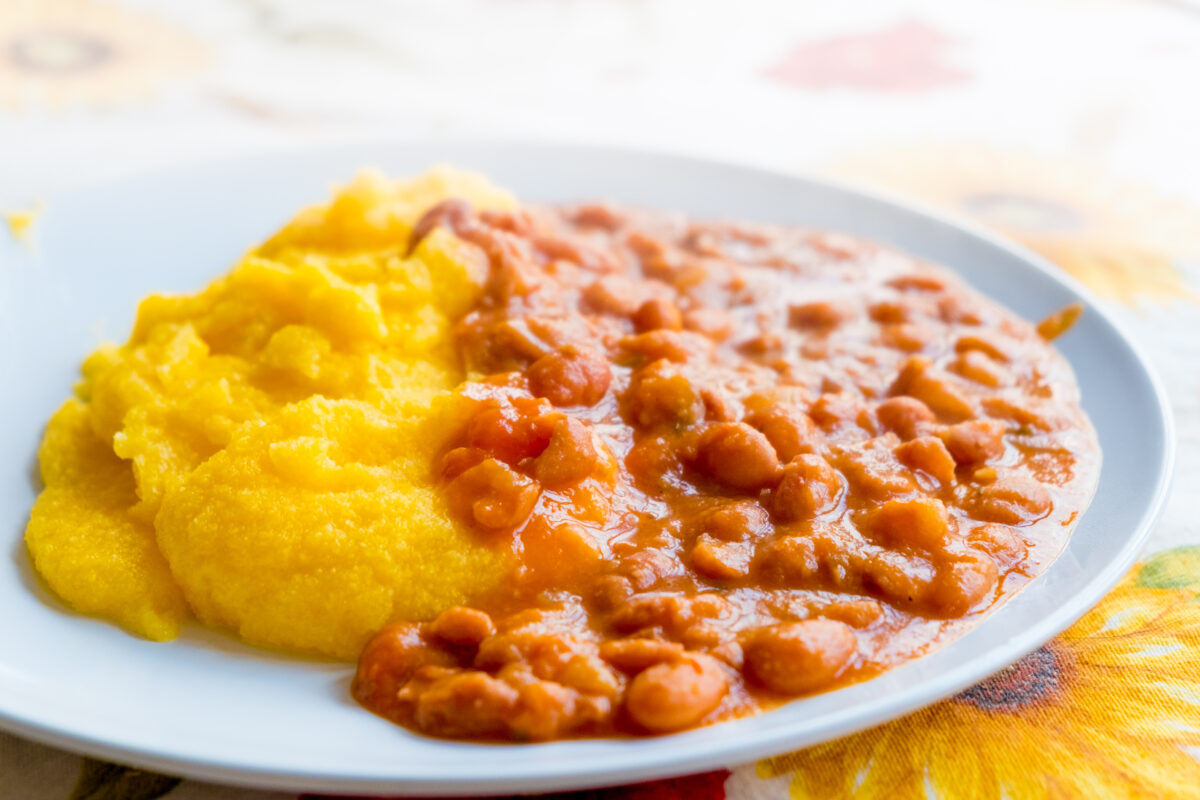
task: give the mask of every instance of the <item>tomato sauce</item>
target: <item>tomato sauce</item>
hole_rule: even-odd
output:
[[[445,226],[483,251],[491,267],[483,300],[458,323],[455,342],[472,378],[457,391],[466,419],[435,466],[453,513],[483,540],[512,553],[514,569],[501,586],[426,623],[397,623],[378,632],[361,655],[353,693],[367,709],[432,736],[530,741],[579,736],[672,732],[766,709],[788,699],[862,680],[948,640],[1041,572],[1060,552],[1099,478],[1099,448],[1067,363],[1043,337],[1063,332],[1065,315],[1039,331],[938,268],[865,241],[801,229],[715,222],[595,205],[481,213],[452,200],[427,213],[415,236]]]

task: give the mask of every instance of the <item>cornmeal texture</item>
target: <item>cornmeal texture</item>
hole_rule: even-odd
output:
[[[36,568],[71,607],[105,617],[151,639],[172,639],[190,614],[261,644],[353,659],[369,635],[390,620],[424,620],[486,587],[503,573],[503,553],[484,547],[452,520],[433,484],[430,465],[455,421],[449,391],[465,378],[449,336],[454,322],[475,302],[488,267],[483,254],[440,229],[408,253],[413,225],[432,206],[448,197],[465,197],[480,208],[509,208],[514,199],[477,176],[441,169],[401,185],[364,172],[327,206],[309,209],[197,295],[147,297],[126,345],[103,347],[86,360],[77,392],[51,419],[39,454],[45,488],[32,510],[26,538]]]

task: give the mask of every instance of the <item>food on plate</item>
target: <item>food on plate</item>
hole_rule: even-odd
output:
[[[151,296],[141,303],[131,338],[123,347],[103,347],[86,360],[76,395],[51,419],[40,453],[45,488],[32,510],[26,538],[37,570],[60,596],[80,611],[108,616],[150,639],[171,639],[190,612],[206,623],[236,631],[251,642],[353,659],[369,635],[392,619],[426,619],[497,579],[507,557],[450,519],[430,468],[440,444],[440,402],[464,376],[451,336],[452,323],[471,307],[487,269],[484,257],[445,230],[427,237],[409,254],[403,244],[423,211],[447,196],[466,197],[482,207],[512,207],[510,195],[473,176],[439,170],[405,185],[364,174],[325,208],[309,209],[199,294],[176,297]]]
[[[27,537],[37,568],[68,603],[154,638],[170,638],[189,614],[263,644],[359,659],[352,692],[363,706],[396,723],[435,736],[532,741],[574,736],[672,732],[749,713],[872,676],[952,638],[1037,575],[1058,555],[1095,488],[1101,455],[1068,364],[1047,342],[1067,330],[1079,312],[1066,309],[1039,328],[981,296],[942,269],[870,242],[797,228],[703,220],[605,205],[523,206],[480,178],[442,170],[402,185],[362,176],[324,208],[310,209],[197,296],[144,300],[130,343],[91,356],[77,395],[51,420],[41,452],[45,489],[33,511]]]

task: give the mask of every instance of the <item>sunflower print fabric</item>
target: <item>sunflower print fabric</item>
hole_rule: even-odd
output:
[[[192,73],[206,61],[204,45],[159,19],[104,0],[6,0],[0,3],[0,108],[15,110],[38,107],[62,110],[78,106],[105,107],[143,98],[168,81]]]
[[[1161,553],[1135,569],[1098,605],[1062,635],[991,678],[953,698],[896,721],[856,735],[762,762],[757,769],[763,777],[787,776],[791,798],[921,800],[928,798],[1008,798],[1012,800],[1040,800],[1059,797],[1192,799],[1200,797],[1200,763],[1187,749],[1200,750],[1200,546]]]
[[[890,191],[970,219],[1026,245],[1069,273],[1102,297],[1135,306],[1177,301],[1200,302],[1200,295],[1187,283],[1179,264],[1200,259],[1200,212],[1176,199],[1117,178],[1090,164],[1063,157],[1047,158],[1022,150],[961,144],[909,146],[888,146],[836,158],[824,168],[831,176]]]

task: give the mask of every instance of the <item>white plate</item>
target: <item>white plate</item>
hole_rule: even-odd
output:
[[[1080,287],[1034,256],[997,239],[893,202],[805,179],[671,156],[534,143],[440,142],[367,146],[218,163],[136,178],[51,198],[33,252],[1,249],[0,292],[0,373],[5,379],[0,454],[0,534],[7,557],[0,565],[0,725],[22,735],[73,750],[182,775],[240,784],[304,790],[476,794],[580,788],[713,769],[829,739],[879,723],[956,692],[1008,664],[1061,631],[1099,599],[1131,564],[1162,506],[1173,461],[1172,424],[1163,392],[1134,347]],[[349,666],[284,658],[194,626],[169,645],[141,641],[106,623],[70,614],[34,579],[20,539],[33,497],[33,459],[43,421],[68,393],[81,358],[102,338],[125,338],[137,300],[151,291],[191,291],[227,269],[246,247],[264,237],[302,205],[323,200],[332,184],[344,181],[362,164],[378,165],[393,175],[414,174],[438,161],[481,170],[531,202],[597,198],[706,215],[834,228],[891,244],[954,268],[976,287],[1031,320],[1078,299],[1089,308],[1061,346],[1076,372],[1105,454],[1099,491],[1065,552],[1047,573],[968,635],[932,654],[866,683],[788,705],[769,714],[666,737],[634,741],[600,740],[517,746],[473,745],[422,739],[358,709],[348,697]]]

